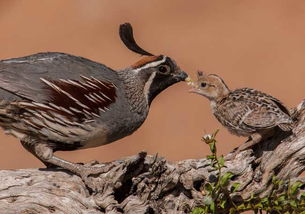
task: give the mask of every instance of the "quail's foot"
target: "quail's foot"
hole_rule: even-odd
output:
[[[260,142],[263,138],[261,134],[257,133],[255,133],[251,135],[245,143],[238,147],[236,151],[234,152],[238,153],[240,152],[248,149]]]
[[[229,154],[229,158],[232,159],[236,157],[236,155],[243,151],[244,151],[250,148],[258,143],[262,140],[262,135],[259,134],[259,133],[255,133],[253,134],[249,137],[247,141],[238,147],[232,152]]]

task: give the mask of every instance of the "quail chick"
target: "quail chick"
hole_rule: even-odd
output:
[[[192,88],[189,92],[199,94],[209,99],[213,114],[214,114],[218,121],[230,131],[233,135],[251,137],[251,141],[239,147],[238,151],[244,150],[261,141],[263,137],[267,136],[274,127],[278,127],[284,131],[290,131],[293,126],[293,121],[287,108],[277,99],[269,95],[254,89],[246,88],[238,89],[231,91],[225,83],[219,76],[212,74],[207,75],[200,72],[197,73],[197,81],[191,82]]]

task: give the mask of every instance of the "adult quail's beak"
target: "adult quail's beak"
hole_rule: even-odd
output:
[[[188,78],[188,74],[186,72],[182,71],[176,76],[180,81],[184,81]]]

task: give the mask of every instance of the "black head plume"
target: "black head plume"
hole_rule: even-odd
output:
[[[124,23],[126,24],[121,24],[120,27],[119,31],[120,37],[123,42],[126,46],[127,48],[137,53],[143,55],[152,56],[154,55],[146,51],[140,47],[138,45],[135,40],[133,35],[133,31],[132,27],[130,23]]]

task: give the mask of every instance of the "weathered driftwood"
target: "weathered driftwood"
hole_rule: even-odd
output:
[[[210,161],[206,159],[186,160],[174,163],[167,161],[163,158],[154,156],[147,156],[144,152],[134,156],[105,164],[91,163],[86,165],[108,168],[107,172],[101,174],[89,175],[85,186],[81,178],[62,169],[36,169],[4,170],[0,171],[0,213],[67,213],[71,214],[78,213],[188,213],[193,208],[203,203],[202,186],[213,179],[217,173],[210,165]],[[273,174],[282,180],[295,180],[305,170],[305,101],[292,111],[298,121],[297,125],[292,134],[283,133],[279,130],[272,138],[236,155],[229,154],[225,157],[227,166],[222,172],[230,171],[235,174],[233,182],[242,183],[236,194],[245,199],[253,193],[263,197],[267,195],[271,188],[271,179]]]

